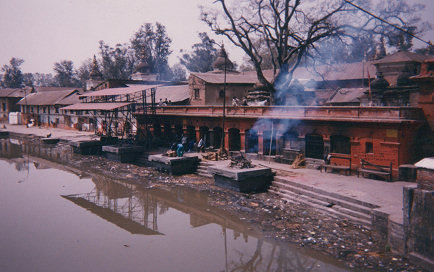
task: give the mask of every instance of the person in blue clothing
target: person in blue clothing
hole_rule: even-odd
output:
[[[178,144],[177,149],[177,155],[178,157],[182,157],[184,153],[184,146],[182,144]]]

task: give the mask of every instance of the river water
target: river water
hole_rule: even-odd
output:
[[[74,169],[68,166],[69,155],[50,147],[26,143],[21,139],[0,139],[0,271],[229,271],[343,271],[347,270],[331,259],[294,246],[265,239],[241,218],[235,217],[209,205],[208,194],[185,188],[167,188],[163,186],[147,189],[138,184],[133,184],[92,173],[85,174],[79,169]]]

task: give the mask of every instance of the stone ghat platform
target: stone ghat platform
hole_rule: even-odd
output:
[[[244,193],[258,192],[262,192],[267,191],[273,179],[273,174],[270,168],[260,166],[256,166],[252,168],[239,169],[235,168],[230,168],[229,166],[219,165],[209,167],[209,171],[214,177],[215,184],[220,187],[227,188],[236,191]]]
[[[155,155],[149,155],[148,162],[150,166],[156,168],[158,171],[165,172],[176,175],[186,174],[191,173],[195,173],[199,164],[199,160],[197,156],[179,157],[172,157],[164,156],[160,154]]]
[[[125,163],[131,163],[135,161],[144,151],[144,147],[142,146],[130,145],[111,145],[109,146],[102,146],[102,151],[106,158],[111,160],[120,162]]]
[[[44,144],[53,145],[57,144],[60,140],[59,138],[42,138],[40,141]]]
[[[80,141],[72,141],[69,143],[72,148],[73,152],[78,154],[85,155],[92,155],[101,154],[102,150],[102,144],[100,140],[84,140]]]

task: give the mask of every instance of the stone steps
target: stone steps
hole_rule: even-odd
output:
[[[303,185],[276,177],[269,191],[278,195],[283,199],[291,203],[299,203],[307,205],[314,208],[319,211],[338,218],[348,219],[354,223],[361,225],[367,228],[372,228],[372,221],[371,217],[373,205],[366,203],[360,203],[359,201],[352,199],[346,199],[346,197],[331,193],[322,191],[318,189],[314,190]]]
[[[209,173],[208,168],[212,164],[205,162],[207,161],[200,160],[200,161],[197,168],[197,174],[200,176],[211,178],[213,178],[213,176]]]

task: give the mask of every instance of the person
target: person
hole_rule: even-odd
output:
[[[181,143],[177,145],[177,156],[179,157],[183,157],[184,151],[184,147]]]
[[[205,144],[203,138],[201,138],[198,143],[197,147],[198,147],[199,152],[203,152],[205,148]]]
[[[168,100],[166,97],[163,103],[164,106],[167,106],[168,104]]]
[[[163,106],[163,102],[162,98],[160,98],[159,105],[159,106]]]
[[[238,100],[234,95],[232,102],[232,106],[238,106]]]
[[[188,146],[187,145],[187,140],[188,140],[186,136],[182,135],[181,138],[181,143],[184,147],[185,150]]]
[[[248,106],[247,99],[247,97],[244,97],[242,101],[242,106]]]

